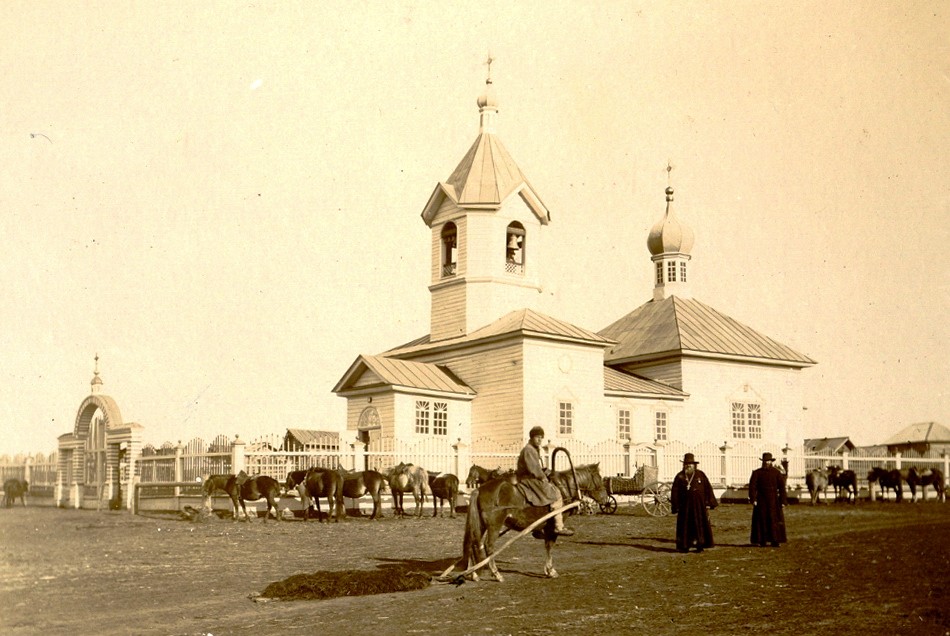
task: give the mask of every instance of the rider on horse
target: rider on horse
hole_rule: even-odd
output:
[[[550,505],[552,510],[557,510],[565,506],[559,489],[551,482],[542,466],[540,451],[544,436],[544,430],[539,426],[534,426],[529,433],[530,440],[519,455],[516,472],[519,487],[530,504],[536,506]],[[568,536],[573,535],[574,531],[564,526],[563,517],[560,513],[555,516],[555,531],[557,535]]]

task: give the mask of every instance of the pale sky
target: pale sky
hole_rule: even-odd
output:
[[[596,332],[651,298],[653,282],[646,235],[663,213],[669,159],[678,215],[695,233],[691,285],[694,297],[819,361],[804,373],[807,435],[850,435],[857,444],[878,443],[912,421],[950,421],[950,288],[950,161],[950,21],[946,2],[383,3],[40,2],[0,2],[0,290],[0,403],[4,425],[0,453],[55,451],[57,436],[71,431],[99,353],[104,389],[153,444],[223,434],[249,439],[291,427],[342,429],[346,402],[330,391],[359,353],[376,354],[429,332],[429,232],[419,215],[437,183],[447,178],[477,135],[477,97],[483,92],[488,51],[500,110],[497,134],[550,209],[540,311]]]

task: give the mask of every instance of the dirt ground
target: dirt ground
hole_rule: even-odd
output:
[[[171,516],[134,517],[128,513],[29,508],[0,510],[0,634],[168,634],[203,635],[312,633],[341,634],[709,634],[950,634],[950,503],[884,503],[816,506],[796,505],[787,508],[788,544],[776,549],[748,546],[749,506],[725,503],[712,512],[717,547],[700,554],[678,554],[673,547],[674,517],[652,518],[640,508],[623,506],[613,515],[573,516],[568,522],[578,533],[557,542],[554,559],[560,578],[542,578],[543,543],[527,538],[519,541],[498,560],[506,582],[435,583],[419,591],[320,600],[256,602],[250,598],[271,583],[299,573],[333,570],[367,570],[403,565],[437,576],[460,555],[464,518],[350,519],[338,524],[295,521],[190,523]]]

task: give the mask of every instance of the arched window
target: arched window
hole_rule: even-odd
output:
[[[506,242],[506,258],[505,265],[507,273],[524,274],[525,256],[525,228],[518,222],[513,222],[507,227]]]
[[[456,274],[457,266],[457,229],[454,223],[448,221],[443,228],[441,234],[441,273],[442,277],[451,276]]]
[[[380,417],[378,411],[375,407],[369,406],[364,409],[361,413],[358,424],[358,429],[361,430],[378,429],[381,425]]]

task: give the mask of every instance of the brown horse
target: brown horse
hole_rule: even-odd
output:
[[[519,531],[524,530],[551,512],[550,506],[533,506],[526,500],[519,487],[505,476],[490,480],[471,493],[463,544],[463,559],[467,560],[466,569],[471,568],[494,553],[495,543],[503,527]],[[586,484],[579,489],[588,492],[600,503],[607,501],[607,493],[600,475],[598,463],[576,468],[579,484]],[[557,538],[553,516],[542,525],[539,533],[545,545],[544,575],[550,578],[556,578],[558,574],[553,565],[552,550]],[[487,563],[496,581],[504,580],[493,559]],[[477,581],[477,571],[470,576]],[[578,488],[570,486],[575,494]],[[569,478],[573,484],[573,475]]]
[[[912,495],[912,501],[916,501],[916,488],[920,485],[923,499],[926,502],[926,490],[927,486],[932,486],[937,494],[938,501],[945,502],[945,483],[944,476],[941,470],[934,468],[919,469],[916,467],[911,467],[905,471],[901,471],[903,477],[910,487]]]
[[[835,500],[839,500],[839,495],[843,492],[846,499],[849,503],[857,504],[857,497],[858,489],[856,472],[849,470],[842,470],[841,466],[828,466],[828,477],[829,483],[833,486],[835,493]]]
[[[897,503],[901,502],[903,498],[903,489],[901,472],[895,468],[890,470],[880,467],[873,467],[868,475],[869,498],[872,502],[875,499],[873,485],[876,481],[880,489],[882,498],[884,498],[887,489],[894,489]]]
[[[5,480],[3,487],[4,495],[3,502],[3,506],[7,508],[13,507],[17,498],[19,498],[23,507],[25,507],[25,495],[28,491],[29,485],[27,481],[15,478]]]
[[[412,492],[416,507],[414,516],[421,517],[423,504],[429,491],[428,478],[427,472],[421,467],[401,462],[390,471],[389,484],[393,498],[394,514],[398,516],[405,515],[403,504],[404,493]]]
[[[819,494],[825,498],[825,503],[827,503],[826,497],[826,493],[829,482],[829,473],[827,469],[823,468],[815,468],[806,473],[805,478],[806,483],[811,499],[811,505],[815,505],[819,499]]]
[[[280,496],[280,486],[276,479],[261,475],[250,477],[243,471],[235,475],[212,475],[205,482],[203,488],[206,500],[206,508],[210,508],[210,497],[217,490],[223,490],[232,499],[233,515],[234,522],[238,520],[238,506],[244,513],[245,519],[249,521],[244,501],[254,501],[266,498],[267,506],[263,522],[265,523],[273,507],[276,520],[281,521],[276,499]]]
[[[344,479],[342,492],[345,497],[356,499],[368,494],[372,497],[374,507],[370,519],[376,519],[383,516],[381,508],[381,494],[387,489],[386,478],[380,473],[373,470],[351,472],[340,472]],[[357,503],[357,511],[359,514],[359,508]]]
[[[429,488],[432,494],[434,511],[433,516],[441,516],[443,504],[447,502],[450,508],[450,518],[456,518],[457,498],[459,490],[459,480],[457,476],[453,474],[447,473],[442,474],[429,472],[428,477]]]
[[[466,480],[466,487],[470,490],[477,487],[493,478],[500,476],[501,472],[500,467],[492,470],[487,469],[477,465],[472,465]]]
[[[336,470],[320,468],[310,468],[306,473],[303,484],[308,497],[316,503],[318,519],[321,515],[319,497],[326,497],[328,504],[328,522],[331,517],[338,523],[345,513],[343,494],[344,481],[342,475]],[[304,511],[304,522],[309,519],[309,506]]]
[[[231,494],[228,489],[228,483],[235,478],[235,474],[213,474],[206,479],[203,486],[203,490],[205,502],[204,507],[210,510],[212,507],[211,498],[214,493],[219,490],[225,493],[232,500],[232,515],[235,520],[238,516],[238,507],[235,499],[231,497]]]

